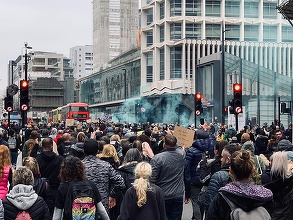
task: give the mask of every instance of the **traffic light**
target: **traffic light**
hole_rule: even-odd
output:
[[[195,113],[198,117],[201,113],[203,113],[202,103],[201,98],[202,100],[202,94],[199,92],[198,91],[195,95]]]
[[[287,113],[286,103],[284,102],[282,102],[281,105],[281,112],[282,114]]]
[[[243,112],[242,109],[242,85],[238,83],[234,83],[236,84],[233,84],[233,88],[234,100],[234,114],[238,114]]]
[[[4,99],[4,107],[7,112],[12,112],[13,110],[13,96],[7,95]]]
[[[20,83],[20,107],[21,111],[25,111],[24,112],[29,110],[29,85],[28,81],[24,80],[21,80]]]
[[[228,113],[228,107],[226,105],[223,110],[224,115],[227,115]]]
[[[229,113],[231,114],[235,114],[234,107],[234,99],[233,99],[229,101],[229,106],[230,104],[229,109]]]

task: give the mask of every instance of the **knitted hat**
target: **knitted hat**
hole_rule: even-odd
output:
[[[253,155],[255,150],[254,143],[251,141],[247,141],[242,145],[242,149],[247,150],[249,150]]]
[[[292,144],[289,140],[285,139],[283,139],[279,141],[278,144],[278,150],[281,151],[287,151],[292,150]]]

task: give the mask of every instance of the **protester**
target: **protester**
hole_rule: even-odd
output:
[[[153,184],[150,184],[149,179],[152,174],[152,168],[150,164],[146,162],[141,162],[136,165],[135,172],[135,180],[133,186],[128,189],[123,199],[120,210],[120,215],[117,220],[150,220],[148,219],[157,220],[167,220],[165,208],[163,192],[159,187]]]
[[[33,157],[25,157],[22,162],[22,166],[24,166],[30,169],[32,172],[34,176],[34,183],[33,188],[37,194],[43,198],[46,202],[47,191],[48,193],[49,187],[50,187],[47,179],[42,177],[41,176],[40,170],[39,167],[37,160]]]
[[[282,151],[273,153],[271,161],[271,169],[269,174],[269,178],[265,178],[268,180],[272,180],[270,182],[264,185],[264,186],[272,191],[273,195],[274,204],[271,215],[272,220],[287,220],[292,219],[293,213],[293,177],[292,173],[288,169],[288,160],[286,152]]]
[[[184,162],[185,152],[181,147],[177,147],[177,138],[171,134],[165,135],[164,144],[164,151],[155,155],[151,160],[150,163],[152,166],[152,175],[151,182],[155,184],[161,188],[163,192],[165,202],[166,214],[169,220],[180,220],[182,215],[183,207],[184,185]]]
[[[115,196],[116,197],[119,191],[124,190],[125,186],[123,178],[119,174],[112,166],[112,165],[107,162],[103,161],[96,156],[98,149],[98,143],[93,139],[89,139],[91,140],[86,141],[84,145],[84,152],[86,156],[82,161],[85,165],[87,178],[95,183],[98,189],[101,196],[102,202],[107,211],[115,206],[116,202]]]
[[[13,169],[11,165],[10,156],[10,152],[7,146],[5,145],[0,145],[0,199],[4,199],[5,198],[7,193],[8,193],[8,183],[11,184],[12,178],[12,171]]]
[[[71,156],[67,156],[62,163],[60,171],[60,176],[62,183],[58,189],[55,205],[53,217],[54,220],[58,220],[75,219],[79,216],[78,212],[73,212],[71,205],[73,201],[70,201],[70,199],[74,199],[76,198],[71,198],[70,194],[74,192],[69,190],[73,190],[72,185],[76,185],[78,184],[83,187],[90,186],[93,191],[93,200],[96,205],[96,211],[95,216],[100,216],[102,220],[109,220],[107,212],[101,201],[101,197],[97,188],[94,183],[90,183],[90,181],[86,179],[86,173],[84,165],[79,158]],[[67,203],[69,207],[66,207]]]
[[[38,141],[39,134],[36,130],[32,130],[30,134],[29,138],[24,144],[22,148],[22,158],[24,158],[28,156],[31,156],[36,157],[37,155],[37,150],[39,146]]]
[[[20,167],[14,171],[13,175],[12,188],[3,201],[4,211],[4,220],[14,220],[19,215],[30,215],[32,220],[51,220],[51,218],[48,207],[43,198],[37,195],[33,188],[34,182],[33,173],[26,167]]]
[[[40,171],[40,172],[44,178],[45,178],[49,181],[50,189],[49,189],[45,200],[48,205],[51,215],[53,214],[55,198],[56,198],[57,191],[60,184],[60,180],[59,175],[60,167],[63,160],[63,157],[53,152],[53,140],[50,138],[44,138],[42,142],[42,154],[38,155],[36,159],[39,165]]]
[[[231,164],[230,171],[233,177],[234,181],[221,188],[220,189],[218,194],[214,198],[208,210],[206,218],[208,220],[215,219],[224,220],[230,220],[231,218],[230,214],[232,210],[228,202],[231,201],[236,207],[240,207],[243,211],[248,212],[253,210],[256,208],[261,206],[268,211],[262,215],[268,214],[272,205],[273,195],[271,191],[259,185],[254,185],[251,181],[251,176],[255,169],[254,165],[253,160],[249,151],[245,150],[241,150],[233,153],[231,157]]]

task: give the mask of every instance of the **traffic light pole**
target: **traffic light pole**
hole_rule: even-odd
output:
[[[28,64],[27,65],[28,60],[27,57],[28,59],[27,53],[27,49],[28,47],[26,42],[25,44],[25,70],[24,68],[25,72],[25,81],[27,81],[27,66]],[[25,111],[21,110],[22,124],[22,128],[25,128],[25,126],[27,122],[27,111]]]
[[[236,130],[238,133],[238,114],[235,114],[235,118]]]

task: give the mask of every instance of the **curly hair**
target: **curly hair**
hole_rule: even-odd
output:
[[[87,137],[84,132],[79,132],[77,135],[77,142],[85,142],[87,138]]]
[[[74,181],[78,181],[85,180],[86,178],[86,174],[85,167],[81,160],[77,157],[71,156],[67,156],[63,161],[61,165],[60,172],[60,177],[61,181],[66,182]]]
[[[151,189],[149,181],[149,179],[152,174],[152,168],[150,164],[146,162],[141,162],[139,163],[138,163],[135,169],[135,175],[136,179],[133,184],[134,187],[136,191],[137,199],[138,197],[137,203],[138,207],[141,207],[146,204],[147,200],[147,191]]]
[[[6,145],[0,145],[0,178],[2,178],[4,174],[4,167],[12,165],[11,164],[10,155],[10,151]]]
[[[29,168],[21,166],[22,167],[18,167],[13,173],[12,184],[14,186],[19,184],[30,185],[34,186],[34,177],[32,172]]]

